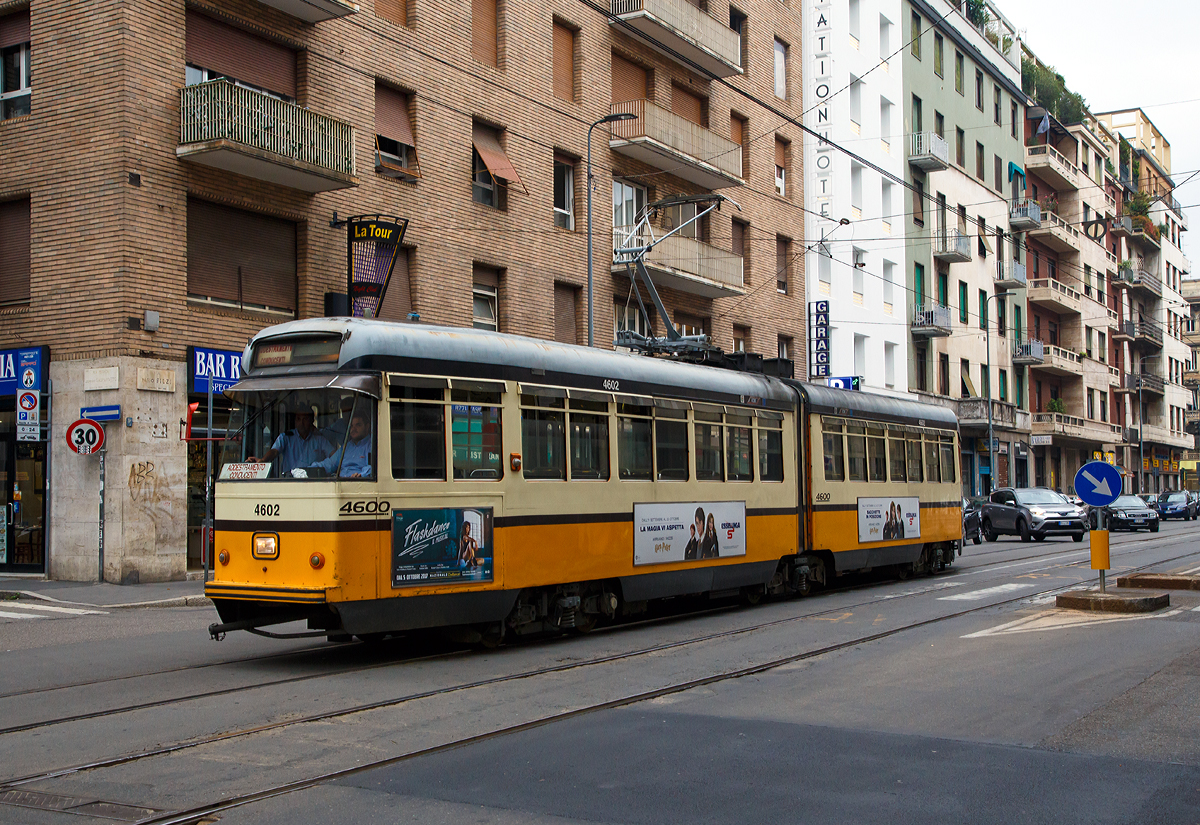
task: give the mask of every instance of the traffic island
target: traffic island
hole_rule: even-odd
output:
[[[1118,587],[1127,588],[1149,588],[1163,590],[1185,590],[1200,591],[1200,576],[1194,576],[1152,573],[1143,573],[1127,576],[1117,578]]]
[[[1148,593],[1143,590],[1131,591],[1127,589],[1115,588],[1103,593],[1096,591],[1078,591],[1060,594],[1056,598],[1056,606],[1060,608],[1100,612],[1125,613],[1149,613],[1169,606],[1169,595],[1165,593]]]

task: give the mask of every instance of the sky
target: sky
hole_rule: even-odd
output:
[[[1193,258],[1200,246],[1190,243],[1189,234],[1200,229],[1200,175],[1180,186],[1192,171],[1200,169],[1200,54],[1191,38],[1200,27],[1200,4],[1192,0],[1149,0],[1138,5],[1114,0],[994,0],[1001,11],[1021,33],[1026,46],[1044,62],[1058,69],[1068,88],[1083,95],[1092,113],[1141,107],[1172,147],[1171,176],[1178,187],[1175,196],[1186,209],[1191,230],[1183,236],[1184,253]]]

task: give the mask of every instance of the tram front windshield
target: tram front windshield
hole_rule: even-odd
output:
[[[376,478],[375,447],[375,403],[370,397],[341,389],[247,392],[241,393],[232,410],[229,433],[221,455],[220,478],[241,480],[286,479],[304,480],[338,478],[372,479]]]

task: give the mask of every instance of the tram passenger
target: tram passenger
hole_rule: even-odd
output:
[[[348,437],[345,442],[323,461],[316,462],[311,466],[322,469],[328,474],[337,472],[340,465],[339,478],[372,478],[373,474],[371,463],[372,447],[372,439],[366,413],[356,412],[351,416],[348,429]]]
[[[339,404],[340,416],[320,431],[332,444],[340,444],[344,439],[349,426],[349,421],[355,402],[354,395],[348,395],[341,398]]]
[[[248,462],[270,462],[279,457],[279,475],[286,476],[291,474],[293,469],[310,466],[326,458],[334,449],[332,444],[313,427],[314,415],[311,407],[300,403],[293,410],[295,428],[280,434],[271,447],[260,458],[248,457]]]

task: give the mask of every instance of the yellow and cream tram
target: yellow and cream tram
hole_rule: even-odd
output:
[[[961,537],[956,420],[945,408],[721,368],[474,330],[342,318],[299,321],[265,329],[247,346],[243,379],[226,393],[236,402],[215,488],[215,578],[205,586],[221,617],[212,634],[302,620],[315,632],[366,637],[418,628],[465,625],[489,639],[547,630],[588,629],[600,620],[643,610],[648,601],[687,594],[744,595],[802,593],[847,571],[894,565],[900,575],[948,566]]]

